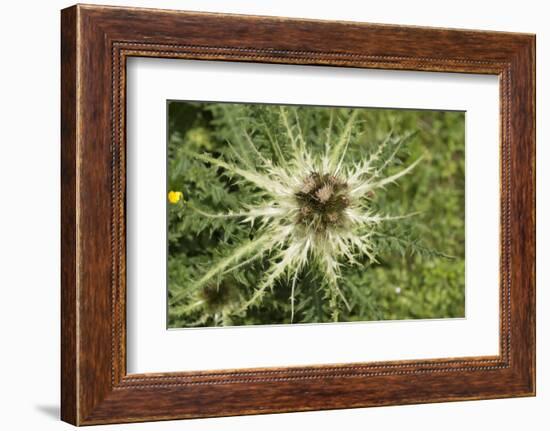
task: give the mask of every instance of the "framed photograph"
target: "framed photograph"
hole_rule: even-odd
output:
[[[62,420],[82,425],[528,396],[535,395],[535,35],[81,5],[62,10],[62,347]]]

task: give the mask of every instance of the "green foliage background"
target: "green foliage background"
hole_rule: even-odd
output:
[[[423,154],[424,158],[413,171],[375,196],[372,204],[390,214],[421,213],[398,223],[388,223],[378,241],[379,263],[344,269],[341,288],[351,305],[351,310],[342,310],[339,320],[348,321],[463,317],[465,300],[464,225],[464,165],[465,161],[464,112],[377,109],[362,108],[358,116],[363,121],[361,138],[350,144],[348,158],[360,158],[377,147],[391,129],[400,136],[416,132],[404,145],[390,173],[410,164]],[[237,221],[207,219],[194,212],[184,202],[176,205],[167,203],[168,229],[168,327],[290,323],[290,283],[281,280],[259,305],[237,313],[238,305],[251,295],[265,268],[265,262],[257,262],[243,267],[199,292],[186,295],[186,286],[202,274],[233,245],[250,237],[250,229]],[[223,173],[185,155],[185,149],[233,158],[228,142],[235,145],[240,130],[247,130],[260,151],[266,154],[267,143],[278,130],[274,114],[279,107],[266,105],[168,102],[168,190],[183,191],[185,201],[217,213],[240,209],[244,203],[253,203],[256,195],[252,189],[231,182]],[[318,276],[313,269],[303,281],[296,303],[294,323],[328,322],[332,320],[327,301],[318,287]],[[321,149],[324,144],[321,132],[327,123],[328,108],[296,107],[296,111],[308,143]]]

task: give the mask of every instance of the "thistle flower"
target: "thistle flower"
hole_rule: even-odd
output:
[[[290,284],[291,322],[294,316],[295,293],[298,281],[306,268],[315,267],[322,276],[324,288],[330,301],[333,319],[338,321],[338,303],[349,306],[340,286],[342,266],[357,265],[362,257],[375,263],[377,255],[376,245],[373,237],[382,222],[410,216],[377,213],[372,207],[371,200],[374,192],[384,188],[413,170],[420,160],[389,176],[384,176],[385,171],[395,157],[403,141],[390,133],[367,157],[355,161],[346,156],[351,140],[358,139],[356,110],[344,120],[341,116],[334,120],[335,110],[331,111],[330,120],[322,136],[324,150],[314,152],[306,140],[296,111],[281,107],[278,113],[278,121],[284,132],[284,152],[276,139],[270,139],[272,158],[260,151],[253,138],[246,130],[241,130],[242,142],[228,144],[234,152],[234,158],[219,157],[206,153],[187,152],[188,156],[203,162],[212,169],[217,169],[238,182],[245,182],[257,190],[258,202],[244,204],[240,210],[231,210],[221,213],[210,213],[191,203],[189,207],[207,219],[232,219],[255,228],[252,237],[233,248],[231,253],[215,261],[188,289],[171,299],[177,303],[186,293],[199,291],[216,279],[259,260],[267,259],[268,267],[261,281],[251,296],[242,303],[241,310],[260,303],[267,290],[273,289],[276,282],[285,277]],[[247,163],[247,153],[253,155],[257,163]],[[236,148],[246,148],[241,154]]]

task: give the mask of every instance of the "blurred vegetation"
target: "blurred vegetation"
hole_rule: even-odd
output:
[[[362,121],[361,138],[351,142],[347,157],[354,161],[375,150],[391,129],[398,135],[414,134],[399,151],[396,165],[389,168],[390,173],[410,164],[423,155],[424,159],[412,172],[373,196],[372,205],[387,214],[420,213],[396,223],[385,223],[377,239],[379,248],[378,263],[365,262],[363,267],[344,266],[340,287],[350,304],[350,309],[342,309],[340,321],[386,320],[463,317],[465,300],[464,225],[465,159],[464,112],[455,112],[361,108],[358,116]],[[263,299],[260,305],[239,311],[239,305],[251,295],[266,267],[261,259],[230,273],[192,295],[186,295],[186,287],[202,274],[234,244],[252,238],[252,229],[237,220],[207,219],[190,210],[186,203],[196,203],[214,213],[237,210],[257,197],[250,185],[237,184],[226,177],[222,172],[184,154],[188,150],[232,157],[231,146],[240,130],[248,130],[259,150],[265,154],[265,143],[276,138],[277,127],[257,127],[257,119],[269,126],[275,106],[264,105],[170,102],[168,106],[169,137],[168,142],[168,191],[181,191],[184,199],[177,205],[168,203],[168,273],[169,327],[269,324],[290,323],[290,282],[283,278]],[[302,280],[295,307],[294,323],[331,322],[325,299],[316,287],[320,282],[315,271],[309,271]],[[327,108],[299,107],[296,111],[308,140],[308,145],[323,147],[322,130],[328,119]]]

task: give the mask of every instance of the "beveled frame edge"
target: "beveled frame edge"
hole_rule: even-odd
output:
[[[75,425],[338,408],[534,395],[535,388],[535,248],[534,35],[273,18],[80,5],[62,11],[62,387],[61,418]],[[501,351],[499,357],[463,358],[302,367],[125,375],[125,66],[128,56],[137,56],[338,66],[496,74],[501,78]],[[341,36],[335,40],[323,36],[328,33]],[[202,29],[206,25],[216,29],[205,33]]]

